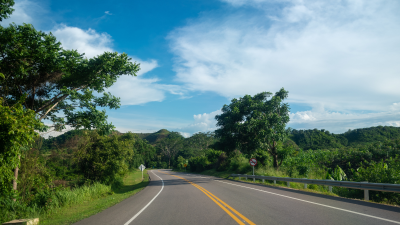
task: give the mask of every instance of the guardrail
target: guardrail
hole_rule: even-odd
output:
[[[304,188],[307,188],[307,184],[325,185],[329,186],[329,191],[332,192],[332,186],[348,188],[359,189],[364,189],[364,198],[367,202],[369,199],[369,190],[379,191],[392,192],[400,192],[400,185],[396,184],[378,183],[359,182],[345,181],[323,180],[300,178],[276,177],[270,176],[249,175],[241,174],[231,174],[230,177],[239,177],[239,181],[243,177],[247,179],[252,177],[254,182],[256,178],[257,179],[261,179],[263,183],[266,180],[273,180],[275,185],[277,181],[283,181],[287,182],[287,186],[290,187],[290,182],[300,183],[304,183]]]

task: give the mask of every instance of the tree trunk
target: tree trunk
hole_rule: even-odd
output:
[[[276,143],[274,140],[273,145],[271,149],[271,151],[273,158],[273,164],[274,168],[278,171],[279,170],[278,157],[278,156],[276,148]]]
[[[19,167],[17,166],[14,171],[14,175],[13,186],[13,190],[16,191],[17,191],[17,183],[18,175]],[[18,158],[20,162],[20,155],[18,155]],[[16,199],[13,199],[13,201],[16,201]]]
[[[278,157],[278,155],[276,154],[274,155],[273,156],[273,165],[276,170],[279,170]]]

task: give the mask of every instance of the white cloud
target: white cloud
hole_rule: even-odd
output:
[[[237,6],[256,3],[261,12],[249,15],[244,12],[224,17],[219,20],[204,18],[177,29],[169,35],[172,51],[176,55],[175,68],[177,75],[177,81],[183,82],[189,89],[197,91],[210,91],[218,93],[229,98],[267,91],[276,92],[282,87],[289,91],[289,102],[307,104],[313,106],[322,105],[323,109],[336,111],[369,110],[376,111],[387,110],[387,105],[397,101],[400,94],[398,86],[400,82],[400,65],[398,61],[400,55],[400,3],[396,1],[349,1],[300,0],[283,2],[273,1],[227,1]],[[280,5],[272,11],[267,9],[265,4]]]
[[[160,80],[156,78],[144,78],[143,75],[151,71],[159,66],[156,60],[152,59],[146,61],[135,57],[131,60],[140,64],[140,70],[137,77],[125,76],[120,77],[114,85],[106,91],[110,91],[114,95],[120,97],[122,105],[136,105],[154,101],[160,102],[164,100],[166,92],[183,96],[184,92],[183,89],[176,85],[168,85],[159,83]],[[75,27],[71,27],[64,25],[60,25],[53,30],[52,32],[62,44],[65,49],[75,49],[79,52],[83,52],[89,58],[94,57],[103,53],[106,51],[111,52],[115,51],[112,47],[112,37],[106,33],[98,33],[92,29],[85,30]]]
[[[154,78],[152,79],[144,79],[140,77],[122,76],[118,80],[112,87],[108,89],[112,94],[121,98],[121,105],[137,105],[146,103],[156,101],[160,102],[164,100],[166,91],[174,94],[183,95],[179,86],[173,85],[169,85],[157,83],[159,80]]]
[[[304,111],[289,114],[291,119],[288,126],[297,129],[325,129],[331,132],[336,133],[343,133],[349,129],[353,129],[369,127],[382,125],[385,126],[391,126],[400,127],[400,111],[391,111],[391,110],[383,112],[370,112],[366,113],[360,112],[358,113],[354,112],[350,113],[334,112],[314,110]]]
[[[215,116],[222,113],[220,109],[210,113],[206,113],[195,115],[193,116],[194,122],[191,124],[187,126],[177,129],[182,133],[186,133],[191,135],[198,132],[203,132],[214,131],[216,128],[216,123]]]
[[[105,11],[105,14],[110,15],[111,15],[113,14],[108,11]]]
[[[16,0],[14,6],[11,8],[15,9],[8,19],[3,20],[0,24],[3,26],[7,26],[9,24],[13,22],[19,25],[21,25],[24,23],[33,23],[37,20],[35,15],[44,12],[43,8],[39,5],[32,1],[26,0]]]
[[[78,50],[78,52],[85,53],[85,57],[91,58],[100,55],[105,52],[113,52],[112,45],[112,41],[111,36],[106,33],[98,33],[92,29],[84,30],[77,27],[71,27],[64,25],[59,25],[52,30],[52,32],[62,44],[63,49],[69,49]]]

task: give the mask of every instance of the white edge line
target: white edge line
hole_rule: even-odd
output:
[[[259,191],[275,195],[292,199],[304,202],[313,204],[330,208],[347,212],[355,214],[364,216],[381,220],[398,224],[400,224],[400,222],[383,218],[369,215],[344,209],[331,206],[318,203],[300,199],[292,197],[279,194],[271,192],[258,189],[244,186],[240,185],[234,184],[227,182],[216,180],[216,181],[232,185],[242,187]]]
[[[162,182],[162,187],[161,189],[153,199],[143,208],[134,216],[128,221],[123,225],[128,225],[138,216],[151,204],[162,191],[164,187],[164,183],[162,179],[163,178],[161,178],[152,171],[151,171],[154,175],[158,177]]]

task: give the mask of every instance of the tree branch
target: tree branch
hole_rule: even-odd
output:
[[[51,107],[40,117],[39,121],[40,121],[53,109],[55,108],[53,107],[56,107],[60,101],[64,100],[67,96],[68,98],[68,95],[64,95],[64,96],[60,98],[58,102],[57,102]]]

